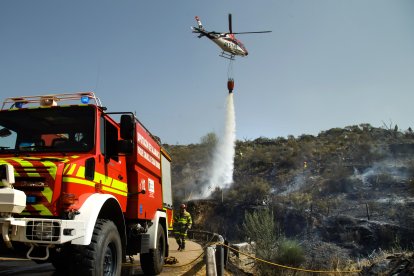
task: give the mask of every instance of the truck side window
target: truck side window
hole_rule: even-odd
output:
[[[102,117],[101,126],[101,134],[104,139],[102,140],[101,138],[101,151],[105,156],[114,160],[118,161],[117,147],[118,135],[118,129],[111,123],[103,118]]]

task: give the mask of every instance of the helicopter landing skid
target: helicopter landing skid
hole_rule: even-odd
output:
[[[234,60],[235,55],[233,54],[225,53],[227,52],[222,52],[219,56],[230,60]]]

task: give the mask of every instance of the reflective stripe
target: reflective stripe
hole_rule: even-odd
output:
[[[20,158],[11,158],[11,160],[15,161],[15,162],[20,164],[25,172],[27,172],[27,175],[30,177],[40,177],[40,174],[36,172],[36,170],[33,166],[29,161],[23,160]]]
[[[103,185],[107,186],[111,186],[112,180],[113,179],[102,174],[95,172],[95,174],[94,181],[102,184]]]
[[[127,183],[119,181],[120,180],[113,179],[111,187],[112,187],[119,190],[123,191],[127,191]]]
[[[126,194],[128,190],[127,183],[125,182],[120,181],[116,179],[111,178],[97,172],[95,172],[94,182],[103,184],[103,189],[106,190],[111,191],[118,194],[126,195]],[[81,166],[80,166],[77,172],[76,176],[80,178],[84,178],[85,174],[85,167]]]
[[[87,180],[73,177],[63,177],[63,182],[69,182],[84,185],[88,186],[95,187],[96,183],[92,181]],[[127,196],[127,192],[117,190],[103,185],[102,188],[102,190],[107,191],[112,193],[117,194],[124,196]]]
[[[47,169],[49,173],[55,181],[56,177],[57,168],[56,164],[50,161],[43,161],[45,162],[41,162],[46,168],[47,166]]]
[[[68,164],[70,165],[66,165],[63,173],[69,175],[73,175],[74,172],[76,168],[76,164]]]
[[[81,166],[80,166],[76,174],[76,177],[84,178],[85,174],[85,167]]]
[[[105,191],[111,192],[117,194],[124,196],[127,196],[127,194],[128,193],[117,190],[111,188],[106,186],[104,186],[101,188]]]
[[[65,165],[64,169],[63,170],[63,174],[66,174],[70,166],[71,165]]]
[[[49,188],[51,187],[45,187],[43,191],[41,192],[44,197],[45,197],[50,204],[52,201],[53,191]]]
[[[76,178],[72,177],[63,177],[62,182],[69,182],[85,185],[95,187],[95,183],[91,181],[83,179]]]
[[[48,208],[42,204],[35,204],[30,206],[32,207],[38,211],[40,211],[40,215],[46,215],[51,216],[52,214]]]

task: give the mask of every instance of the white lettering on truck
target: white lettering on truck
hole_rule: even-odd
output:
[[[140,143],[142,145],[150,152],[159,159],[160,157],[160,152],[157,150],[138,132],[138,143]]]
[[[160,162],[159,162],[153,157],[146,152],[143,148],[138,145],[137,151],[138,149],[138,154],[144,158],[158,169],[160,169]]]

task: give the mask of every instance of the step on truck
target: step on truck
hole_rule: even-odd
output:
[[[142,270],[147,276],[161,273],[164,263],[164,258],[168,256],[168,230],[172,224],[171,158],[158,139],[149,132],[131,112],[106,112],[99,99],[92,92],[6,98],[0,111],[0,229],[2,240],[0,247],[9,248],[7,252],[20,253],[37,262],[51,262],[57,270],[73,275],[120,275],[122,266],[127,257],[139,254]]]

